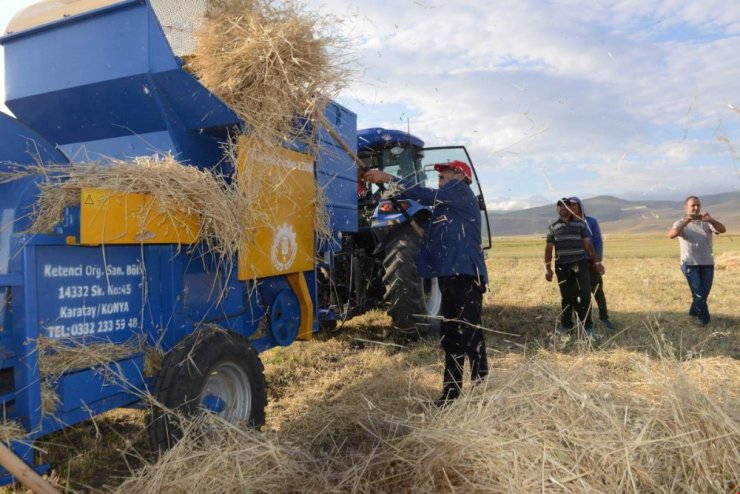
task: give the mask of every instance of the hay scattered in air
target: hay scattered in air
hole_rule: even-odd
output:
[[[307,143],[313,155],[317,157],[318,133],[309,124],[325,111],[327,104],[348,82],[350,74],[346,60],[346,44],[337,33],[338,19],[308,12],[300,2],[291,1],[279,3],[271,0],[209,0],[205,19],[196,34],[196,49],[188,65],[203,85],[223,100],[246,124],[244,131],[258,151],[266,156],[274,152],[269,147],[298,139]],[[319,244],[333,237],[325,192],[317,183],[314,198],[315,211],[314,226]],[[263,172],[247,163],[239,180],[239,191],[246,202],[252,202],[262,188]],[[276,223],[269,217],[247,223],[247,227],[260,227]],[[235,164],[237,156],[235,144],[229,142],[225,153]],[[264,208],[246,206],[248,210],[257,212]],[[279,184],[275,183],[276,193],[280,193]],[[304,208],[304,204],[296,204],[296,208]]]
[[[270,0],[211,0],[202,27],[196,32],[197,46],[189,65],[203,85],[223,100],[247,125],[245,131],[261,140],[274,143],[305,136],[305,124],[301,124],[295,119],[323,113],[328,102],[347,82],[349,73],[343,60],[343,41],[335,34],[337,19],[306,12],[298,2],[284,2],[281,6]]]

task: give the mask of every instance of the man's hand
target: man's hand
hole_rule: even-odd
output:
[[[600,275],[604,275],[605,273],[605,269],[602,263],[600,262],[598,262],[594,264],[594,267],[596,270]]]
[[[365,172],[362,176],[362,180],[373,183],[387,183],[391,181],[392,177],[391,175],[380,170],[374,169]]]
[[[551,266],[553,256],[552,256],[554,248],[554,243],[548,241],[546,244],[544,256],[544,264],[546,271],[545,277],[548,282],[552,281],[553,276],[553,272]]]
[[[720,222],[711,216],[709,212],[704,212],[702,215],[702,220],[711,224],[716,234],[726,233],[726,227]]]

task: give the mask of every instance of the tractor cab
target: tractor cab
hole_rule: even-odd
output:
[[[433,168],[434,164],[457,160],[467,163],[473,171],[473,181],[471,186],[479,201],[482,222],[481,241],[483,249],[489,249],[491,245],[490,228],[484,198],[475,169],[465,147],[456,146],[424,148],[424,142],[417,137],[403,131],[380,128],[370,128],[358,131],[358,156],[369,169],[379,169],[401,179],[429,188],[437,188],[438,175]],[[358,182],[358,199],[361,216],[360,225],[366,227],[370,225],[374,228],[384,228],[406,222],[415,217],[418,222],[423,222],[431,209],[418,204],[414,201],[385,199],[383,193],[386,187]]]
[[[424,184],[427,178],[422,165],[424,141],[406,132],[381,128],[370,128],[358,131],[358,156],[368,169],[379,169],[401,179],[415,183]],[[359,181],[358,186],[358,205],[361,212],[360,226],[365,227],[370,226],[372,214],[381,201],[385,187]]]

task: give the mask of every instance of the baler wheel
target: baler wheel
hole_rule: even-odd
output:
[[[391,316],[394,332],[394,338],[401,341],[417,339],[439,331],[441,307],[441,295],[436,279],[426,280],[420,278],[417,272],[417,260],[421,239],[410,224],[405,223],[394,227],[385,244],[384,272],[383,281],[385,288],[384,300],[388,306],[387,312]]]
[[[263,366],[257,353],[248,341],[239,335],[222,330],[205,329],[193,333],[178,344],[166,355],[159,373],[154,378],[154,397],[156,402],[152,407],[148,425],[150,444],[154,451],[162,451],[172,446],[182,435],[180,419],[202,413],[215,413],[230,422],[243,422],[258,429],[264,422],[267,397]]]

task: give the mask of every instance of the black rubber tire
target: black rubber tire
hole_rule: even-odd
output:
[[[406,223],[395,227],[386,240],[385,244],[384,271],[383,282],[385,287],[384,300],[388,307],[387,312],[392,319],[394,339],[405,341],[413,341],[432,334],[439,329],[439,319],[435,318],[438,314],[429,314],[424,300],[423,281],[419,276],[417,270],[417,260],[421,239],[410,224]]]
[[[163,451],[171,447],[182,435],[178,415],[192,416],[198,413],[207,413],[199,407],[201,395],[207,380],[216,370],[230,367],[236,369],[248,379],[250,403],[246,420],[248,425],[258,428],[264,424],[267,395],[264,368],[257,353],[248,341],[242,336],[219,329],[203,329],[188,336],[172,349],[164,358],[161,369],[154,378],[153,394],[156,402],[152,407],[147,426],[151,449],[155,451]]]

